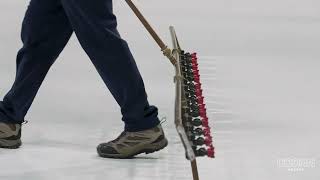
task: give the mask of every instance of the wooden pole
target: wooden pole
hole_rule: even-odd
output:
[[[125,0],[129,6],[133,11],[147,30],[151,35],[160,47],[162,49],[163,49],[167,46],[164,43],[157,34],[141,13],[131,0]]]
[[[159,46],[164,55],[170,60],[173,65],[177,64],[176,63],[176,59],[173,56],[171,51],[164,43],[161,39],[148,22],[144,17],[137,7],[134,4],[131,0],[125,0],[129,6],[141,22],[153,38]]]
[[[199,180],[199,176],[198,171],[196,159],[192,161],[191,162],[192,172],[193,176],[193,180]]]

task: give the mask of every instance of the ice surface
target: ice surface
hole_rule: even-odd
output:
[[[263,180],[278,179],[285,180],[320,180],[319,159],[319,151],[320,87],[319,83],[320,1],[312,0],[266,0],[262,1],[252,0],[233,0],[171,1],[167,0],[157,1],[138,0],[137,4],[166,42],[171,43],[168,25],[174,25],[184,49],[199,52],[200,68],[211,126],[213,126],[217,159],[198,159],[201,180]],[[183,149],[174,128],[173,117],[174,91],[173,76],[174,70],[171,65],[162,55],[156,45],[127,6],[124,1],[115,1],[115,12],[118,16],[120,32],[130,45],[144,79],[148,93],[150,102],[160,108],[160,116],[168,119],[164,126],[170,139],[170,147],[160,152],[149,155],[142,155],[132,160],[121,160],[103,159],[96,156],[95,148],[98,143],[112,139],[122,130],[121,116],[118,107],[74,37],[51,69],[27,117],[30,123],[23,128],[23,148],[16,150],[0,150],[0,180],[74,180],[103,179],[126,180],[180,180],[191,179],[190,164],[184,158]],[[0,0],[0,94],[1,98],[8,91],[14,78],[16,53],[21,45],[19,38],[21,20],[28,2],[22,1]],[[289,158],[301,160],[306,158],[316,161],[315,167],[307,167],[302,171],[293,172],[277,165],[278,160]]]

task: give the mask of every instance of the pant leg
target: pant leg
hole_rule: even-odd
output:
[[[125,40],[121,38],[117,30],[117,21],[112,9],[112,0],[96,0],[92,1],[86,0],[62,0],[62,3],[71,24],[76,35],[85,51],[88,55],[102,78],[115,99],[120,106],[123,117],[122,119],[125,123],[125,129],[128,131],[137,131],[151,128],[159,124],[158,113],[158,109],[154,106],[149,105],[143,81],[134,59]]]
[[[37,92],[49,69],[65,46],[69,39],[73,31],[65,14],[60,1],[58,0],[31,0],[30,5],[29,5],[23,22],[21,35],[23,43],[23,46],[18,53],[16,61],[17,65],[16,73],[16,77],[13,85],[9,92],[5,96],[2,102],[0,102],[0,121],[16,123],[22,122],[35,97]]]

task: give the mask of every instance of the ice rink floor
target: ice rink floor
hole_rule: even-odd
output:
[[[200,180],[320,180],[320,146],[319,142],[320,130],[320,85],[319,81],[320,53],[319,49],[320,35],[320,2],[313,0],[290,0],[276,1],[236,0],[171,1],[167,0],[157,1],[137,0],[137,4],[166,42],[171,43],[168,27],[174,25],[184,49],[198,52],[201,75],[210,123],[213,128],[214,143],[216,148],[216,159],[198,158]],[[116,138],[123,128],[119,108],[113,99],[74,36],[49,73],[39,92],[27,117],[29,123],[23,127],[23,147],[17,150],[0,150],[0,180],[99,180],[103,179],[120,180],[192,180],[189,162],[185,160],[182,146],[174,128],[173,118],[174,90],[173,77],[174,69],[162,55],[159,49],[127,6],[124,1],[114,1],[115,12],[118,17],[120,33],[128,41],[144,79],[150,103],[159,106],[159,117],[168,119],[163,125],[170,142],[169,146],[163,151],[148,155],[141,155],[134,159],[128,160],[102,159],[98,157],[95,151],[96,144]],[[0,0],[0,99],[8,91],[14,79],[16,51],[21,47],[19,32],[21,23],[28,1]],[[280,164],[284,160],[294,160],[299,163]]]

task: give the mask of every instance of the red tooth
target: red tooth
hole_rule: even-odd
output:
[[[196,66],[192,66],[192,70],[195,71],[199,70],[198,69],[198,67]]]
[[[203,131],[205,136],[207,136],[211,134],[211,132],[210,128],[206,127],[203,129]]]
[[[202,103],[203,104],[199,104],[199,108],[204,111],[206,110],[206,104]]]
[[[214,148],[212,145],[211,147],[207,149],[207,156],[213,158],[214,158],[215,151],[214,153]]]
[[[202,117],[203,126],[206,128],[209,128],[209,123],[208,118],[204,118]]]
[[[197,71],[196,73],[197,70],[195,70],[193,74],[195,78],[196,77],[200,77],[200,75]],[[198,82],[198,84],[199,84],[199,83]]]
[[[199,108],[202,109],[206,108],[205,107],[205,104],[199,104]]]
[[[204,118],[202,119],[208,121],[209,120],[207,116],[205,116],[201,118]]]
[[[200,117],[202,117],[206,116],[206,109],[205,108],[203,109],[199,109]]]
[[[206,108],[204,107],[199,110],[205,112],[206,112]]]
[[[200,108],[199,110],[200,114],[201,114],[205,115],[206,113],[206,108]]]
[[[198,101],[203,101],[204,99],[204,97],[202,96],[200,96],[198,97],[197,98]],[[199,103],[197,104],[203,104],[203,102]],[[199,90],[201,89],[199,88],[195,88]]]
[[[210,137],[206,137],[205,140],[205,144],[208,146],[212,145],[212,139]]]
[[[197,91],[196,94],[197,98],[198,97],[202,96],[202,91]]]
[[[206,116],[206,112],[205,111],[201,111],[200,113],[200,117],[202,117]]]
[[[209,123],[208,121],[204,120],[202,120],[202,124],[204,127],[208,127]]]
[[[196,85],[195,83],[195,87],[198,89],[201,89],[201,83],[197,83]]]
[[[201,97],[198,97],[197,101],[198,99],[198,104],[203,104],[204,97],[202,95]]]
[[[208,118],[202,118],[203,123],[204,122],[208,122]]]
[[[203,115],[205,116],[201,116],[204,121],[209,121],[208,117],[206,116],[208,115]],[[208,125],[208,127],[209,127],[209,126]]]
[[[199,72],[195,71],[193,71],[194,78],[195,77],[200,77],[200,76]]]
[[[212,142],[212,138],[211,134],[210,134],[206,136],[204,136]]]
[[[194,78],[195,80],[199,81],[200,79],[200,75],[195,75]],[[198,85],[200,82],[197,82]]]

